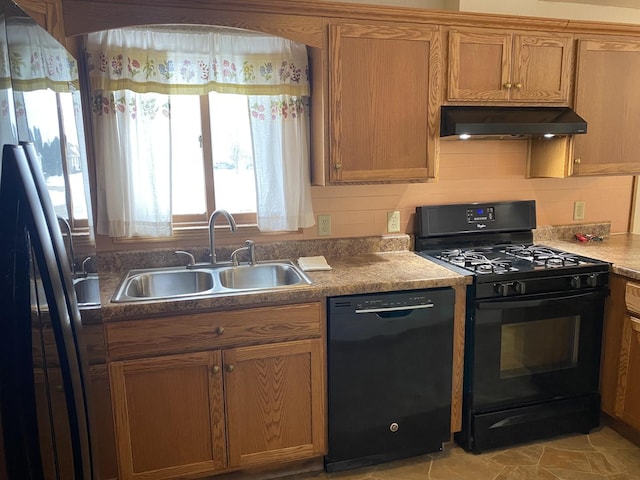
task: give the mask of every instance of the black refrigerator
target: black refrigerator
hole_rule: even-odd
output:
[[[19,480],[41,479],[88,480],[93,478],[88,412],[88,366],[81,334],[81,321],[66,250],[54,210],[32,145],[4,145],[0,170],[0,424],[2,433],[0,444],[0,479]],[[55,430],[61,428],[52,415],[52,394],[60,395],[64,391],[65,435],[59,436]],[[53,335],[54,361],[50,353],[39,355],[44,343],[38,335],[38,322],[45,321]],[[47,362],[54,362],[61,378],[57,392],[51,392],[51,382],[42,382],[40,376],[48,376]],[[66,462],[61,457],[63,451],[70,461]],[[64,463],[71,465],[63,470]]]

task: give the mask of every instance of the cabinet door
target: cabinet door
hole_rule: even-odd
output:
[[[510,90],[509,86],[512,50],[512,38],[510,33],[496,33],[476,31],[462,31],[450,30],[449,36],[448,101],[508,101]]]
[[[565,103],[569,102],[571,64],[573,36],[568,35],[514,34],[513,47],[514,46],[511,79],[510,100],[520,102],[534,102],[538,103],[549,102]]]
[[[239,348],[224,351],[224,377],[227,408],[229,459],[229,467],[258,465],[277,461],[292,460],[322,455],[325,449],[324,376],[321,339],[315,339]]]
[[[330,63],[331,181],[337,183],[355,183],[424,180],[435,177],[437,173],[435,165],[439,138],[440,54],[438,29],[424,26],[350,25],[330,25]]]
[[[180,478],[213,472],[226,467],[226,456],[222,381],[220,351],[198,353],[110,363],[109,370],[120,473],[120,480],[141,478],[148,479]]]
[[[622,41],[584,40],[579,42],[577,64],[575,110],[588,122],[587,134],[575,136],[572,175],[640,174],[640,143],[637,138],[640,127],[640,91],[637,80],[640,76],[640,42]]]
[[[640,322],[640,318],[627,315],[625,319],[620,354],[617,403],[616,414],[624,421],[636,429],[640,430]]]

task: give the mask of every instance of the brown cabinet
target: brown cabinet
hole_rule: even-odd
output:
[[[436,163],[439,137],[440,73],[441,56],[439,28],[427,25],[343,24],[329,25],[330,131],[330,179],[332,183],[355,183],[409,181],[424,181],[437,177]]]
[[[474,30],[450,30],[449,35],[449,62],[447,100],[454,102],[507,102],[568,104],[569,100],[571,75],[572,36],[564,34],[527,32],[516,33],[485,29]]]
[[[640,283],[627,282],[625,290],[625,304],[628,312],[624,317],[621,340],[618,373],[618,388],[616,396],[615,413],[621,420],[640,432],[640,298]]]
[[[109,369],[121,480],[140,478],[165,479],[205,475],[223,471],[320,456],[325,450],[324,391],[324,352],[321,339],[319,303],[269,307],[177,317],[106,324],[108,350],[121,360],[109,362]],[[155,345],[152,356],[141,358],[136,339],[147,337],[147,346]],[[203,340],[208,349],[200,347]]]
[[[628,426],[640,436],[640,281],[612,274],[610,283],[611,295],[608,300],[604,326],[601,377],[602,410],[610,416],[620,421],[627,427],[625,431],[628,433]]]
[[[640,76],[640,41],[612,40],[580,40],[578,49],[575,104],[575,110],[588,122],[587,134],[575,136],[573,158],[570,166],[572,175],[640,174],[640,143],[636,140],[640,129],[640,91],[637,80]]]

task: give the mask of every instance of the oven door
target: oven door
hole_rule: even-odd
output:
[[[473,410],[477,412],[562,398],[598,391],[599,368],[604,302],[608,289],[593,291],[534,295],[486,300],[478,300],[476,304],[471,374]]]

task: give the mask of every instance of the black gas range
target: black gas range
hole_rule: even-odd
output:
[[[417,208],[416,251],[425,258],[465,275],[473,276],[473,281],[467,291],[463,417],[463,430],[454,436],[465,449],[478,453],[485,450],[566,433],[587,432],[599,424],[600,398],[598,391],[599,364],[604,302],[608,292],[608,263],[533,243],[533,231],[536,226],[535,201],[504,202],[425,206]]]
[[[415,249],[420,255],[465,275],[473,275],[476,286],[475,297],[513,296],[551,291],[577,290],[606,285],[609,268],[608,263],[543,245],[533,244],[533,230],[536,226],[535,201],[517,201],[486,204],[461,204],[418,207],[416,214],[418,226]]]

